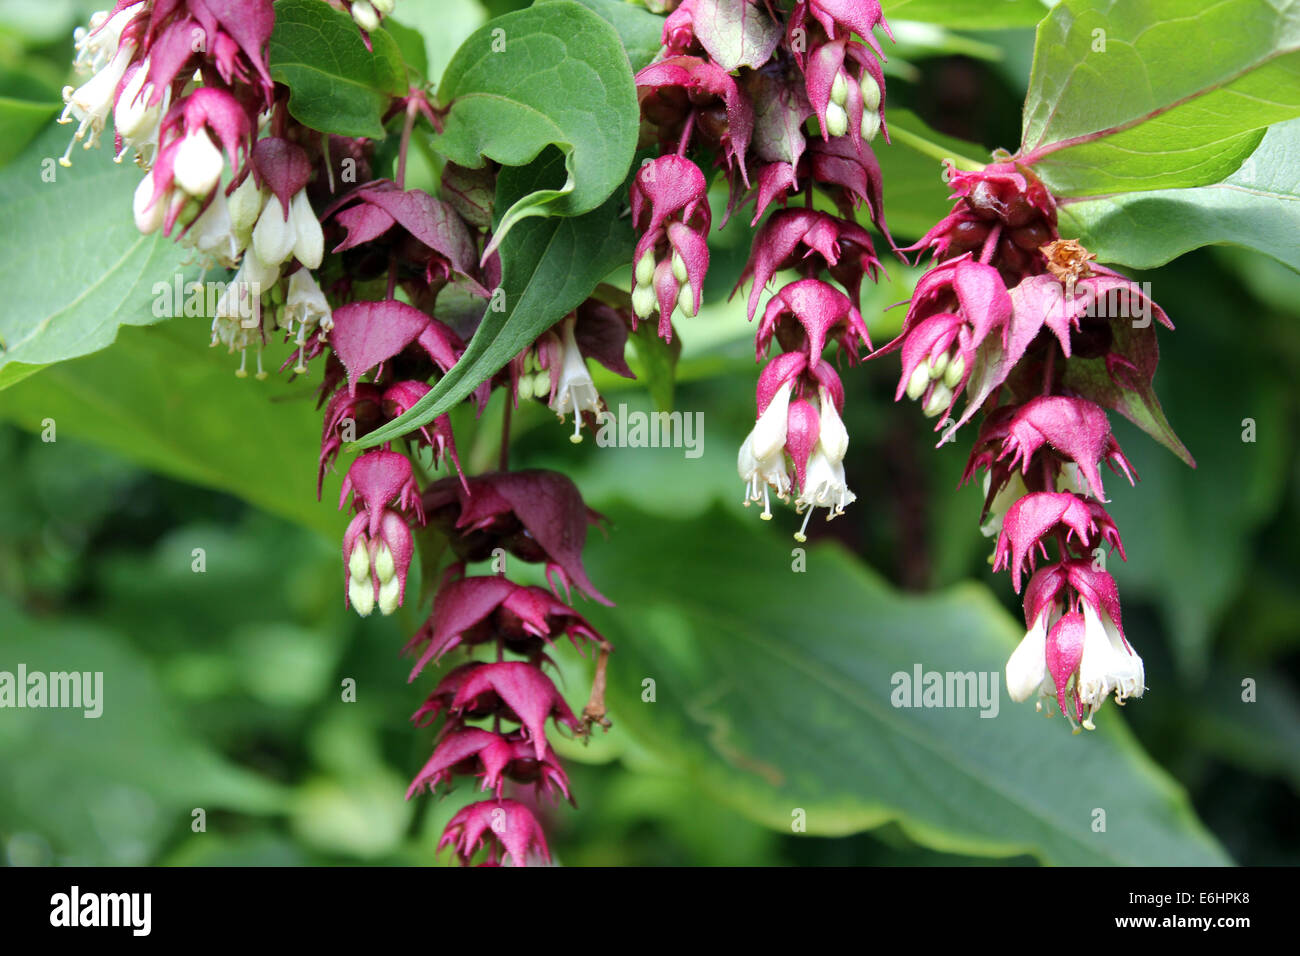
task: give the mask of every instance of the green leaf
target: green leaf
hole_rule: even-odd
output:
[[[660,51],[664,18],[651,13],[642,6],[617,0],[575,0],[610,22],[619,35],[633,70],[638,71],[652,61]],[[538,0],[539,4],[556,0]]]
[[[0,288],[4,288],[5,304],[0,317],[0,388],[10,386],[43,366],[96,351],[112,343],[121,326],[155,324],[153,287],[156,282],[170,283],[181,272],[184,251],[162,235],[141,236],[132,218],[132,197],[139,178],[133,167],[118,167],[103,153],[79,153],[70,170],[55,164],[70,134],[64,127],[52,126],[19,159],[0,172],[0,201],[10,222],[31,227],[8,229],[0,238]]]
[[[59,110],[57,105],[50,103],[32,102],[0,96],[0,165],[6,164],[21,152]]]
[[[317,0],[280,0],[275,5],[275,25],[269,43],[268,66],[273,79],[290,87],[289,112],[301,123],[319,131],[346,136],[379,138],[385,135],[381,119],[392,97],[407,93],[406,72],[398,45],[390,33],[380,30],[370,35],[373,51],[367,50],[359,30],[349,15]]]
[[[552,144],[565,154],[564,176],[520,197],[500,217],[492,241],[498,245],[522,218],[536,216],[576,216],[596,208],[623,182],[632,160],[638,132],[639,113],[630,65],[617,33],[609,22],[577,3],[559,0],[496,18],[472,34],[452,58],[438,90],[439,101],[449,106],[443,133],[434,139],[434,147],[459,165],[478,169],[487,158],[509,166],[527,166]]]
[[[970,585],[923,597],[898,594],[835,545],[808,548],[806,573],[793,573],[790,543],[766,533],[756,516],[741,522],[719,509],[688,521],[651,517],[624,506],[609,509],[615,525],[608,541],[590,540],[586,560],[601,587],[619,606],[584,611],[616,647],[608,672],[614,733],[626,728],[637,744],[689,776],[708,795],[787,835],[796,810],[804,810],[809,835],[846,835],[896,820],[909,837],[932,849],[996,857],[1027,853],[1053,864],[1223,864],[1228,858],[1196,818],[1185,794],[1137,745],[1114,705],[1099,714],[1097,732],[1073,737],[1059,715],[1050,721],[1005,698],[1000,679],[1008,655],[1023,632],[981,587]],[[982,719],[976,707],[894,707],[902,673],[910,678],[918,667],[927,671],[998,675],[997,716]],[[1095,807],[1106,810],[1106,832],[1093,831]],[[653,703],[643,699],[647,677],[656,683]]]
[[[1047,6],[1040,0],[883,0],[882,6],[888,20],[908,20],[937,23],[952,29],[997,29],[1034,26],[1047,14]]]
[[[454,367],[406,414],[366,435],[357,445],[363,448],[386,442],[436,418],[457,404],[559,319],[582,303],[609,272],[630,261],[634,247],[629,221],[618,217],[624,201],[620,190],[597,209],[574,218],[523,219],[501,244],[503,309],[489,308],[466,350]],[[546,156],[522,170],[503,169],[498,179],[497,208],[502,208],[514,197],[527,194],[537,182],[545,181],[563,169],[564,161],[558,152],[552,149]]]
[[[175,477],[232,493],[269,511],[333,536],[341,532],[342,521],[330,497],[339,479],[327,483],[324,502],[316,501],[314,467],[319,449],[320,415],[315,409],[314,386],[301,380],[291,385],[278,376],[262,381],[235,378],[236,358],[208,347],[209,333],[204,322],[182,319],[150,328],[126,330],[113,347],[91,356],[51,367],[6,391],[0,416],[33,431],[41,432],[43,420],[54,419],[57,435],[80,438],[108,447],[133,461]]]
[[[83,709],[6,709],[0,728],[0,763],[23,773],[6,773],[0,781],[0,812],[8,830],[34,831],[46,835],[60,856],[71,862],[123,865],[144,865],[168,838],[190,823],[193,807],[270,815],[284,810],[289,792],[270,780],[228,762],[188,726],[159,685],[148,660],[116,633],[97,624],[67,618],[31,620],[0,600],[0,631],[5,635],[0,669],[14,675],[21,662],[29,674],[57,672],[100,673],[101,716],[85,718]]]
[[[1077,238],[1102,260],[1139,268],[1157,267],[1192,249],[1211,244],[1236,245],[1258,250],[1300,271],[1300,157],[1300,119],[1270,127],[1259,147],[1236,172],[1220,183],[1188,189],[1132,192],[1063,204],[1058,211],[1062,233]]]
[[[911,110],[890,107],[887,119],[890,143],[878,139],[872,148],[880,164],[885,188],[885,213],[891,232],[918,238],[950,211],[949,189],[943,179],[942,159],[952,159],[960,169],[978,168],[983,164],[976,158],[987,154],[981,146],[935,132]]]
[[[1211,4],[1189,4],[1183,0],[1147,0],[1100,4],[1090,0],[1063,0],[1040,25],[1024,116],[1022,155],[1058,195],[1076,196],[1168,188],[1194,187],[1223,180],[1256,148],[1265,126],[1300,116],[1300,7],[1261,0],[1226,0]]]

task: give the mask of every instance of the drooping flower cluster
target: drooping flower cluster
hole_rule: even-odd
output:
[[[428,619],[406,647],[417,658],[410,679],[455,650],[488,649],[494,660],[471,660],[448,671],[412,718],[421,727],[445,715],[432,755],[413,781],[407,795],[448,784],[457,775],[477,778],[477,789],[492,795],[459,811],[449,822],[438,846],[450,846],[459,861],[468,864],[486,846],[486,864],[497,865],[507,857],[514,866],[551,859],[532,804],[545,795],[572,800],[567,777],[547,739],[547,721],[582,735],[596,722],[608,727],[603,704],[604,668],[611,646],[567,601],[572,587],[603,603],[610,603],[589,582],[580,556],[589,523],[599,521],[567,478],[550,471],[493,472],[468,479],[445,478],[428,486],[421,504],[430,521],[447,537],[456,560],[445,572]],[[593,695],[580,718],[574,714],[543,668],[554,665],[546,653],[563,637],[581,651],[593,646],[599,653]],[[516,584],[504,575],[507,561],[542,562],[553,590]],[[498,573],[468,575],[467,563],[493,558]],[[528,802],[502,798],[506,783],[533,790]]]
[[[135,195],[135,222],[143,233],[160,231],[192,249],[203,267],[236,270],[216,302],[211,335],[232,350],[254,350],[261,379],[263,347],[278,330],[293,349],[281,370],[299,374],[318,368],[323,420],[317,494],[347,446],[420,406],[457,363],[501,288],[501,265],[491,233],[496,168],[467,169],[448,163],[441,173],[442,197],[405,186],[406,155],[417,122],[440,130],[444,114],[418,86],[393,98],[385,119],[404,119],[394,177],[378,176],[375,143],[308,130],[288,113],[288,89],[272,82],[265,63],[275,12],[270,0],[233,4],[202,0],[136,0],[99,14],[76,36],[77,68],[91,76],[83,86],[66,90],[64,121],[79,123],[73,141],[95,146],[113,112],[117,160],[131,153],[145,174]],[[548,718],[583,735],[605,720],[603,698],[608,644],[568,602],[571,588],[608,605],[586,576],[580,555],[588,524],[596,519],[569,480],[555,473],[506,471],[509,413],[521,398],[540,398],[561,418],[574,414],[574,437],[603,410],[586,359],[631,378],[624,356],[632,315],[628,303],[607,296],[582,303],[465,398],[481,415],[494,388],[505,392],[506,434],[500,471],[471,478],[462,471],[449,412],[358,455],[345,469],[338,506],[352,515],[342,538],[343,598],[359,615],[388,615],[404,604],[418,535],[445,536],[455,557],[435,595],[432,613],[408,645],[419,657],[411,678],[453,652],[471,659],[447,672],[415,719],[422,726],[446,714],[433,757],[411,786],[411,795],[462,774],[477,775],[490,797],[455,816],[441,842],[466,864],[485,846],[488,862],[522,865],[549,857],[533,805],[544,792],[570,797],[568,781],[545,737]],[[553,665],[547,653],[559,636],[599,652],[591,698],[581,716],[574,715],[542,668]],[[465,564],[497,556],[542,564],[553,590],[514,584],[501,575],[468,575]],[[367,44],[393,0],[343,0]],[[494,651],[495,661],[474,659],[481,651]]]
[[[842,468],[849,438],[841,418],[845,395],[837,373],[821,356],[829,340],[851,364],[870,343],[859,308],[862,277],[876,278],[879,266],[870,236],[854,219],[861,206],[888,240],[881,204],[881,174],[869,144],[884,127],[884,80],[875,28],[890,34],[877,0],[797,0],[787,12],[756,0],[683,0],[664,22],[662,56],[636,75],[647,143],[657,143],[663,154],[642,166],[631,188],[632,215],[638,234],[631,301],[639,320],[659,312],[659,335],[670,339],[674,312],[695,316],[709,262],[705,239],[712,223],[706,175],[688,155],[713,155],[729,185],[728,217],[752,200],[755,226],[773,204],[778,205],[755,235],[752,251],[737,289],[750,280],[749,318],[757,316],[764,290],[780,271],[794,269],[803,276],[773,294],[758,325],[755,350],[761,363],[775,340],[782,353],[763,370],[758,386],[756,423],[737,459],[747,503],[762,502],[764,519],[771,518],[770,498],[791,499],[806,519],[795,537],[802,542],[812,510],[824,507],[829,520],[854,500]],[[816,190],[827,196],[839,215],[813,208]],[[804,197],[804,208],[783,208],[792,194]],[[827,272],[840,289],[818,277]]]
[[[80,141],[86,149],[97,145],[112,112],[117,162],[131,152],[144,175],[135,193],[133,213],[137,227],[146,234],[160,230],[191,250],[203,265],[238,270],[215,303],[211,341],[241,353],[240,375],[244,375],[248,348],[257,354],[258,377],[264,377],[260,353],[267,336],[281,328],[302,342],[308,332],[331,329],[331,311],[311,271],[320,266],[324,252],[322,230],[309,198],[320,144],[304,137],[317,156],[291,137],[300,133],[286,117],[284,88],[276,89],[266,66],[266,49],[275,18],[271,0],[252,0],[238,5],[197,0],[121,2],[112,10],[94,14],[87,29],[78,29],[76,68],[91,76],[82,86],[64,88],[65,110],[59,122],[79,124],[61,163],[69,166],[72,147]]]
[[[875,354],[900,351],[902,370],[896,395],[921,402],[924,414],[938,419],[943,443],[979,411],[984,415],[962,481],[984,474],[983,533],[996,539],[993,570],[1008,570],[1018,594],[1024,578],[1026,636],[1007,663],[1008,692],[1018,702],[1037,695],[1039,710],[1054,701],[1075,728],[1094,729],[1093,717],[1110,694],[1120,703],[1145,691],[1143,664],[1124,632],[1116,582],[1104,567],[1107,550],[1125,556],[1119,532],[1106,509],[1101,464],[1133,483],[1137,476],[1111,432],[1107,407],[1133,418],[1135,409],[1160,410],[1150,387],[1158,354],[1152,317],[1169,329],[1173,325],[1136,282],[1101,266],[1078,243],[1058,237],[1055,199],[1029,169],[1009,160],[969,173],[947,167],[955,208],[912,249],[933,251],[936,264],[918,281],[899,337]],[[965,408],[954,417],[960,397]]]

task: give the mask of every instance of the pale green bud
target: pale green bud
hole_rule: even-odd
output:
[[[951,390],[941,382],[935,384],[930,397],[925,403],[922,410],[925,417],[934,417],[945,411],[951,402],[953,396]]]
[[[878,135],[881,124],[879,113],[875,111],[868,112],[864,111],[860,130],[863,141],[870,143]]]
[[[650,285],[638,285],[635,289],[632,296],[633,309],[638,318],[645,319],[652,315],[657,310],[657,300],[654,288]]]
[[[348,596],[352,606],[360,616],[367,617],[375,608],[375,599],[373,587],[368,578],[363,581],[353,578],[349,580],[348,591]]]
[[[946,386],[950,388],[956,388],[965,373],[965,362],[964,357],[959,354],[950,361],[944,374],[943,381]]]
[[[836,137],[844,135],[848,128],[848,115],[842,107],[832,102],[827,106],[826,115],[826,127],[831,136]]]
[[[395,564],[392,553],[388,546],[381,541],[376,548],[374,564],[374,571],[381,583],[386,583],[394,577],[396,572]]]
[[[694,317],[696,313],[695,309],[694,294],[691,283],[687,282],[681,285],[678,296],[677,305],[686,317]]]
[[[909,379],[906,390],[907,397],[912,400],[918,400],[929,386],[931,380],[929,364],[922,361],[914,370]]]
[[[647,249],[635,266],[635,286],[648,286],[652,284],[656,264],[653,249]]]
[[[930,377],[933,379],[938,379],[944,374],[949,362],[949,354],[945,351],[936,356],[932,356],[930,360]]]
[[[843,107],[847,100],[848,87],[844,72],[841,69],[836,75],[833,82],[830,94],[830,101],[838,106]]]
[[[381,14],[385,16],[391,15],[395,8],[395,0],[370,0],[371,5]]]
[[[251,232],[262,210],[263,200],[262,192],[250,174],[230,196],[227,201],[232,231],[236,236],[251,236]]]
[[[348,568],[350,576],[355,580],[360,581],[369,579],[371,568],[366,541],[363,535],[357,541],[349,558]]]
[[[878,113],[881,101],[881,90],[874,78],[869,73],[864,73],[860,83],[864,113]]]
[[[688,273],[684,261],[675,249],[672,254],[671,264],[672,272],[678,283],[686,283],[688,280]]]
[[[386,616],[392,614],[400,604],[400,582],[395,577],[381,584],[379,591],[378,605],[381,613]]]

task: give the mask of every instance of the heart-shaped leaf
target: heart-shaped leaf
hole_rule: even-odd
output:
[[[444,73],[438,92],[440,102],[448,106],[443,132],[434,140],[434,147],[458,165],[478,169],[488,158],[509,167],[530,164],[548,146],[557,146],[565,157],[564,175],[516,199],[501,215],[487,254],[497,247],[521,219],[534,216],[575,216],[597,208],[622,182],[632,161],[638,132],[639,114],[631,68],[618,33],[605,19],[573,0],[558,0],[496,18],[473,33],[459,49]]]

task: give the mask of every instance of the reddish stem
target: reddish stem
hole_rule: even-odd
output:
[[[692,110],[685,122],[676,152],[677,156],[684,156],[692,134],[696,117],[696,111]]]

